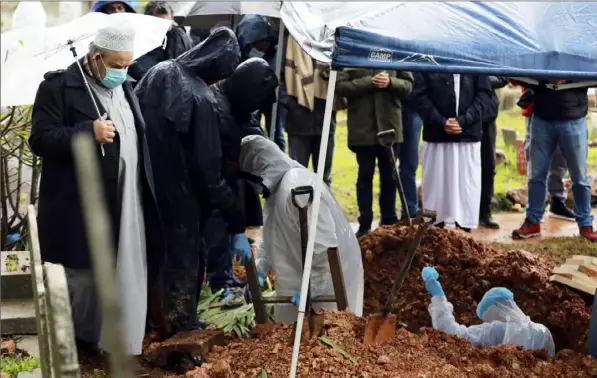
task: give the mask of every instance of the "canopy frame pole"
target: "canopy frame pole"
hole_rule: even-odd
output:
[[[279,100],[279,93],[282,64],[284,53],[284,41],[285,27],[282,19],[280,19],[278,39],[277,50],[275,64],[275,69],[279,84],[275,90],[276,101],[273,103],[270,123],[269,138],[270,140],[275,141],[275,134],[277,126],[277,120]]]
[[[327,149],[330,131],[330,126],[334,101],[335,90],[337,75],[337,71],[331,69],[328,85],[324,118],[320,147],[320,152],[318,162],[317,179],[311,217],[309,221],[309,235],[303,273],[301,286],[300,301],[293,347],[291,367],[289,377],[294,378],[296,377],[304,317],[313,256],[320,206],[322,192],[325,184],[323,180],[325,163],[327,156]]]

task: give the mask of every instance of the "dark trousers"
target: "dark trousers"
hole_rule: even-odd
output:
[[[373,212],[372,208],[373,200],[373,179],[375,171],[376,160],[379,168],[379,178],[380,188],[379,203],[381,214],[381,224],[393,224],[397,222],[396,207],[396,186],[392,174],[392,169],[396,169],[390,162],[387,150],[381,146],[368,146],[366,147],[351,147],[351,149],[356,155],[358,166],[358,174],[356,187],[357,193],[357,201],[360,215],[358,219],[361,229],[367,230],[371,228],[373,217]]]
[[[167,319],[173,333],[180,331],[197,329],[199,325],[196,312],[205,265],[204,251],[201,247],[201,235],[200,222],[188,224],[172,224],[164,226],[168,253],[167,256],[164,280],[166,294],[166,303]]]
[[[481,217],[491,215],[491,201],[494,194],[494,181],[496,170],[496,160],[495,156],[496,146],[496,138],[497,132],[495,119],[483,124],[483,132],[481,142],[481,157],[482,179],[481,193],[480,212]]]
[[[318,162],[320,149],[321,137],[320,135],[292,135],[288,134],[289,156],[294,160],[307,168],[311,159],[315,173],[318,169]],[[330,134],[329,139],[326,158],[324,169],[324,182],[330,187],[332,180],[331,175],[334,147],[334,134]]]
[[[274,141],[278,146],[281,150],[285,152],[286,148],[286,142],[284,134],[284,126],[286,117],[287,109],[279,103],[277,110],[277,121],[275,126],[274,137]],[[271,112],[273,108],[269,107],[268,112],[264,113],[267,135],[268,139],[269,138],[271,127]]]
[[[212,215],[206,222],[204,228],[203,243],[202,247],[206,249],[205,255],[207,256],[207,279],[210,285],[212,292],[216,292],[221,289],[225,289],[235,285],[236,281],[233,274],[233,270],[231,249],[231,236],[227,233],[226,223],[223,217],[216,211]]]
[[[410,217],[417,216],[419,207],[418,200],[418,195],[416,179],[416,174],[419,164],[419,149],[422,127],[422,120],[415,109],[405,107],[402,111],[403,131],[403,138],[404,142],[398,145],[399,174],[401,179]],[[402,216],[406,215],[402,208]]]

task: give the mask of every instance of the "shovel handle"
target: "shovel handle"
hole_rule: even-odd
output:
[[[293,205],[299,209],[307,208],[312,204],[314,195],[314,190],[312,186],[302,186],[291,189],[291,191],[292,201]],[[309,195],[309,199],[306,205],[302,206],[299,205],[296,199],[296,197],[303,195],[307,195],[308,194]]]
[[[431,225],[435,223],[436,218],[432,215],[431,219],[421,224],[417,230],[414,237],[410,242],[405,260],[401,269],[399,272],[389,297],[386,303],[382,309],[382,314],[385,318],[390,313],[392,305],[403,284],[406,274],[410,268],[417,248],[419,245],[424,233]]]
[[[391,129],[383,131],[376,133],[380,144],[385,147],[390,147],[394,144],[395,140],[395,130]]]

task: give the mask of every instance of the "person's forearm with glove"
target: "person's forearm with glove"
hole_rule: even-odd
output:
[[[476,345],[488,346],[495,345],[491,343],[492,336],[491,328],[485,326],[492,326],[489,324],[484,324],[477,326],[468,327],[457,323],[453,314],[453,306],[447,299],[443,289],[438,280],[440,275],[434,267],[425,267],[422,271],[422,276],[427,291],[432,296],[429,310],[432,320],[432,328],[467,339]]]

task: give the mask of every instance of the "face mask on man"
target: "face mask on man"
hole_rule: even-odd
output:
[[[107,67],[100,54],[100,58],[105,68],[105,75],[103,79],[101,79],[101,84],[105,87],[109,89],[113,89],[121,85],[126,81],[128,68],[119,69]]]
[[[266,54],[265,53],[255,48],[252,48],[248,55],[250,59],[251,58],[264,58],[262,57]]]

